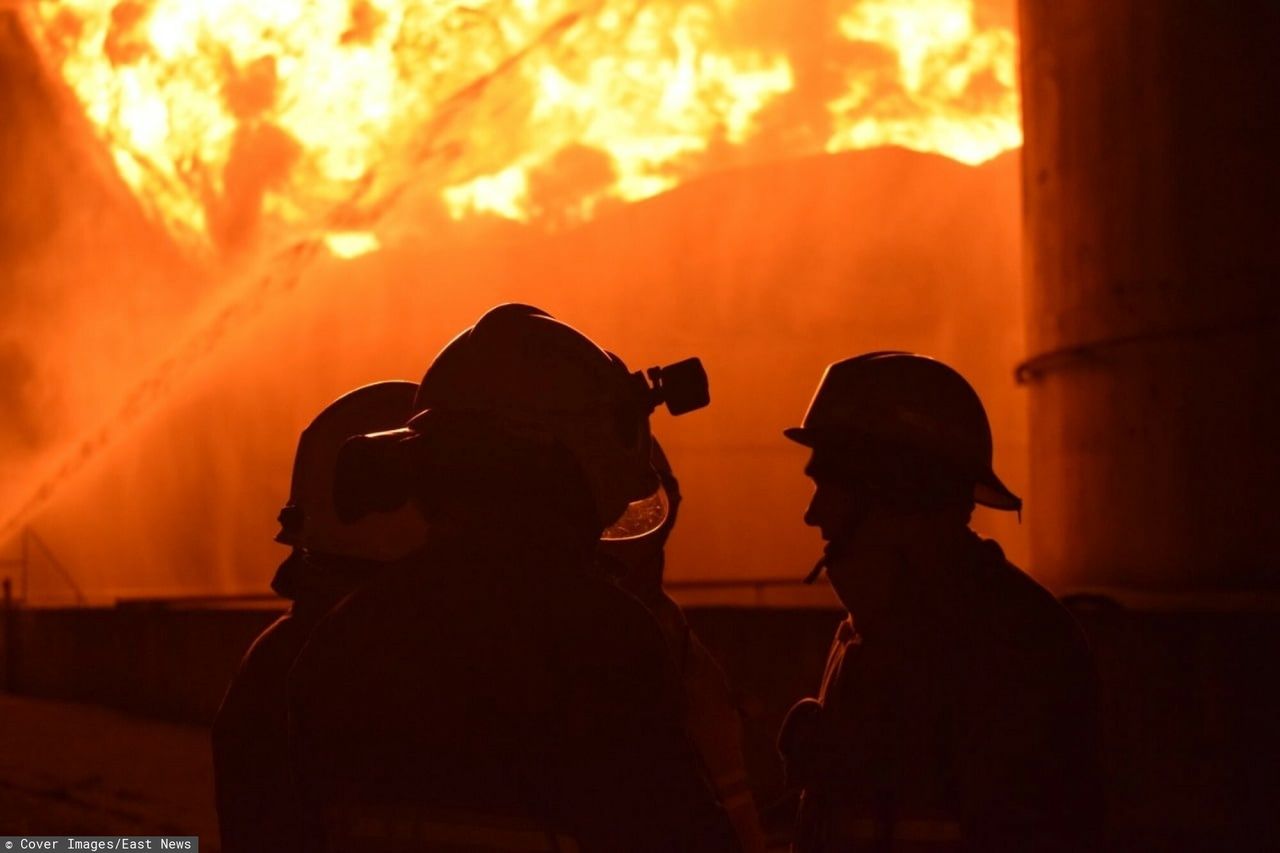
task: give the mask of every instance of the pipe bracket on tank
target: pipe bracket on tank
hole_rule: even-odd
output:
[[[1087,343],[1057,349],[1034,356],[1018,364],[1013,372],[1016,384],[1025,385],[1039,379],[1045,375],[1089,360],[1098,353],[1124,346],[1162,340],[1202,338],[1253,332],[1276,328],[1277,318],[1269,314],[1258,317],[1226,323],[1150,331],[1139,334],[1107,338]]]

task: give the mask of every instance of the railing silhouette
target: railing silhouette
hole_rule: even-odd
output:
[[[30,526],[24,528],[19,536],[20,550],[19,557],[0,559],[0,574],[10,569],[16,569],[20,572],[17,595],[13,591],[10,577],[6,575],[5,579],[10,597],[8,601],[10,606],[27,604],[30,599],[30,583],[32,566],[38,556],[44,557],[40,562],[53,570],[54,574],[63,580],[72,593],[76,606],[84,606],[87,602],[84,592],[73,576],[54,554],[47,544]]]
[[[798,575],[793,578],[781,577],[724,579],[674,579],[664,583],[664,588],[680,603],[761,607],[777,606],[823,607],[836,605],[836,600],[825,578],[812,585],[806,585]],[[269,592],[252,592],[236,594],[198,594],[178,596],[131,598],[119,600],[116,606],[133,608],[182,609],[261,607],[282,606],[288,602]]]
[[[671,579],[663,585],[676,599],[705,604],[723,603],[750,606],[797,604],[804,606],[824,606],[835,601],[824,578],[810,587],[797,577]],[[18,539],[20,549],[18,557],[0,558],[0,577],[4,578],[8,595],[6,602],[11,608],[31,604],[31,578],[33,567],[47,567],[70,589],[76,607],[88,606],[88,598],[72,574],[35,530],[27,525]],[[196,594],[122,599],[115,604],[128,607],[199,608],[229,608],[238,606],[267,607],[285,603],[277,596],[265,590],[261,592]]]

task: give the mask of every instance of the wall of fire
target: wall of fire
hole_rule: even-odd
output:
[[[7,188],[0,202],[0,522],[20,594],[34,601],[263,591],[282,550],[271,542],[298,430],[328,401],[354,385],[387,377],[417,378],[440,346],[486,308],[505,299],[539,303],[619,352],[635,369],[698,353],[711,371],[714,406],[691,418],[656,423],[685,485],[686,507],[671,549],[675,579],[799,577],[820,546],[799,520],[808,496],[802,451],[786,446],[779,431],[799,417],[824,364],[862,350],[902,347],[937,355],[967,373],[987,401],[997,439],[997,464],[1016,491],[1027,487],[1025,400],[1011,373],[1024,351],[1021,308],[1016,42],[1012,2],[850,0],[826,5],[731,2],[205,4],[78,0],[0,12],[0,173]],[[1026,563],[1026,528],[993,513],[977,521]]]

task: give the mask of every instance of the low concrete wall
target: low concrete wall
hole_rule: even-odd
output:
[[[15,626],[4,633],[14,647],[4,655],[10,666],[5,678],[12,692],[40,697],[98,704],[148,716],[182,722],[210,723],[242,655],[254,637],[279,614],[278,610],[173,608],[161,605],[122,605],[110,608],[19,609],[10,614]]]

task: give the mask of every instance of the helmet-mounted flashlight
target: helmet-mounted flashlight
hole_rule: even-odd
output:
[[[641,393],[647,409],[650,414],[661,405],[665,405],[670,415],[679,416],[707,406],[710,401],[708,377],[700,359],[693,357],[665,366],[655,366],[644,372],[636,371],[631,375]]]

